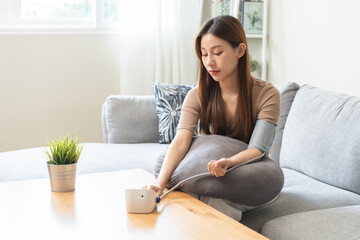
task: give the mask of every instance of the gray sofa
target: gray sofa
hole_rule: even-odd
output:
[[[348,96],[305,85],[300,88],[295,82],[276,85],[281,94],[281,113],[270,155],[282,167],[285,177],[284,187],[275,203],[246,213],[243,218],[242,223],[272,239],[360,239],[360,102],[360,98]],[[155,114],[155,102],[153,97],[110,96],[103,106],[103,119],[104,139],[105,143],[122,143],[157,142],[157,118]]]
[[[244,224],[260,232],[271,239],[360,239],[360,117],[360,98],[344,95],[305,85],[297,91],[294,99],[291,104],[290,92],[286,93],[279,89],[282,95],[281,112],[281,120],[278,127],[278,132],[270,153],[274,160],[278,161],[283,170],[285,178],[284,187],[277,200],[274,204],[246,213],[243,220]]]
[[[300,87],[295,83],[284,83],[277,86],[281,94],[281,111],[274,141],[269,154],[282,168],[285,176],[284,187],[276,202],[243,214],[242,223],[272,239],[360,239],[360,98],[347,96],[306,85]],[[130,168],[143,168],[151,173],[156,157],[169,146],[157,143],[158,137],[157,128],[158,122],[155,110],[155,100],[153,96],[110,96],[104,104],[102,114],[104,143],[86,143],[78,165],[78,174],[118,170]],[[48,177],[43,152],[44,148],[29,149],[0,153],[0,181],[11,181],[43,177]]]

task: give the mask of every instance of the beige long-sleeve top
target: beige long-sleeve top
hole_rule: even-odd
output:
[[[262,119],[277,125],[278,120],[280,113],[280,95],[278,90],[269,82],[264,81],[253,77],[252,99],[253,115],[254,122],[258,119]],[[199,96],[198,87],[196,87],[189,91],[184,101],[181,111],[181,115],[179,123],[177,129],[187,129],[194,132],[198,124],[201,109],[201,105]]]

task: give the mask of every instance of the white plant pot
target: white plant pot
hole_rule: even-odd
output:
[[[50,180],[51,186],[51,190],[54,192],[65,192],[74,191],[75,189],[76,171],[77,163],[70,164],[58,165],[51,164],[47,163]]]

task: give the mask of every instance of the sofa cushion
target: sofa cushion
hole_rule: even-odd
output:
[[[280,114],[278,122],[275,133],[274,139],[271,147],[269,151],[270,158],[276,162],[279,163],[279,158],[282,140],[283,134],[284,129],[286,122],[292,103],[299,88],[299,84],[292,82],[285,82],[287,83],[275,84],[274,85],[278,90],[280,94]]]
[[[360,194],[360,179],[359,175],[360,169],[360,98],[328,91],[308,85],[304,85],[298,91],[291,107],[284,131],[280,157],[280,162],[281,166],[293,169],[326,183],[355,192]]]
[[[167,144],[150,143],[136,144],[115,144],[93,143],[85,143],[78,162],[77,173],[80,174],[113,171],[135,168],[143,168],[151,173],[156,159],[161,152],[167,148]],[[22,180],[48,177],[48,172],[46,164],[47,160],[44,151],[47,148],[42,147],[40,148],[34,148],[5,152],[0,153],[0,169],[2,170],[0,176],[0,182]]]
[[[360,205],[355,206],[345,207],[327,209],[293,214],[275,219],[272,220],[264,224],[261,233],[270,239],[283,240],[314,240],[312,239],[321,240],[357,239],[360,239]]]
[[[171,143],[171,142],[175,136],[178,123],[180,119],[181,109],[183,102],[187,94],[194,86],[186,85],[166,84],[164,83],[154,82],[153,85],[156,103],[156,113],[158,117],[159,121],[158,131],[159,135],[159,143]]]
[[[211,174],[190,180],[184,183],[180,186],[182,190],[197,195],[225,199],[240,204],[254,206],[261,205],[268,202],[276,197],[281,190],[284,182],[283,174],[279,166],[266,156],[261,161],[248,164],[235,168],[222,177],[217,178]],[[194,136],[190,149],[171,176],[168,183],[168,187],[173,187],[181,181],[197,174],[208,173],[207,163],[213,160],[229,157],[247,149],[247,144],[236,139],[224,136],[216,135]],[[157,177],[161,168],[166,152],[163,152],[156,163],[154,170],[155,177]]]
[[[263,224],[268,221],[279,217],[295,213],[322,209],[346,206],[356,205],[360,204],[360,195],[318,181],[294,170],[283,168],[285,179],[284,186],[278,198],[275,202],[264,207],[258,208],[248,212],[244,213],[242,223],[251,228],[259,232]]]
[[[158,120],[155,108],[155,100],[154,96],[135,96],[113,95],[108,97],[103,106],[102,113],[102,119],[104,142],[107,143],[148,143],[152,142],[154,143],[158,142],[158,134],[157,130],[158,126]]]

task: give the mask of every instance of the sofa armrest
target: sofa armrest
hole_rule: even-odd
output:
[[[106,103],[107,102],[103,103],[102,108],[102,116],[101,114],[102,119],[102,123],[103,137],[104,143],[108,143],[108,131],[107,126],[106,119],[105,115],[106,117],[105,111],[106,113]]]
[[[158,142],[158,118],[156,114],[156,105],[154,96],[135,96],[111,95],[106,100],[102,107],[102,119],[103,137],[105,143],[141,143]]]
[[[280,153],[282,142],[282,140],[284,129],[289,112],[293,101],[297,92],[300,87],[297,83],[291,82],[287,82],[279,84],[274,84],[275,87],[279,90],[280,96],[280,115],[276,129],[275,136],[272,145],[270,149],[269,154],[272,159],[279,164]]]

